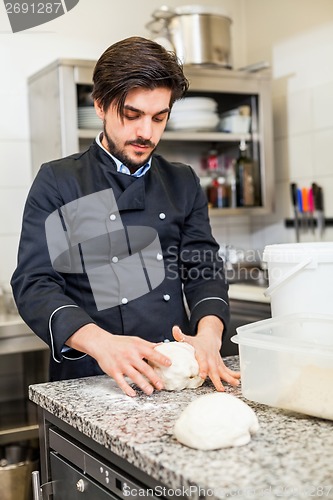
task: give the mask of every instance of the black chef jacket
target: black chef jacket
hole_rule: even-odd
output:
[[[162,157],[154,153],[149,171],[143,176],[138,178],[117,172],[113,159],[94,142],[87,151],[47,163],[42,166],[33,183],[26,202],[18,256],[18,264],[12,278],[12,286],[19,313],[32,330],[49,345],[51,350],[50,379],[55,380],[102,374],[95,360],[74,350],[64,348],[66,340],[83,325],[93,322],[111,333],[135,336],[154,342],[172,340],[172,326],[179,325],[186,334],[195,334],[198,321],[205,315],[216,315],[227,326],[229,319],[227,285],[224,278],[223,263],[218,256],[218,246],[212,235],[209,222],[206,197],[192,168],[184,164],[168,162]],[[104,310],[97,309],[87,275],[83,273],[62,273],[53,269],[48,249],[44,223],[50,214],[64,205],[81,197],[111,188],[114,194],[123,226],[148,226],[157,230],[162,250],[166,277],[157,287],[139,298]],[[186,296],[187,308],[183,305]]]

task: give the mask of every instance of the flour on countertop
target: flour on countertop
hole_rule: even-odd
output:
[[[124,409],[127,408],[140,408],[144,410],[148,410],[173,409],[179,407],[174,403],[165,403],[158,401],[149,401],[150,396],[143,396],[148,400],[143,402],[143,401],[135,397],[126,396],[120,388],[114,385],[113,381],[109,380],[99,381],[98,384],[80,388],[80,392],[84,397],[87,395],[91,398],[98,400],[99,403],[110,403],[113,407],[118,406]]]

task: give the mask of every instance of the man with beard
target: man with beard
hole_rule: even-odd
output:
[[[44,164],[33,182],[25,207],[17,266],[12,279],[12,286],[19,312],[30,328],[51,347],[50,380],[57,380],[107,373],[128,396],[135,396],[134,384],[148,395],[163,388],[162,382],[147,361],[167,366],[171,361],[153,348],[162,341],[186,341],[194,347],[202,378],[209,377],[218,391],[224,391],[222,380],[237,386],[239,375],[225,366],[220,355],[222,336],[229,319],[228,297],[222,262],[218,257],[218,246],[211,233],[206,199],[196,175],[190,166],[170,162],[154,152],[165,128],[173,103],[184,96],[188,88],[188,82],[175,55],[152,41],[137,36],[115,43],[102,54],[95,67],[93,77],[93,96],[96,113],[103,120],[103,130],[87,151]]]

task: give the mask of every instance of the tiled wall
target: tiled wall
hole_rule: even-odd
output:
[[[249,48],[253,42],[253,50],[249,49],[248,53],[249,63],[258,60],[267,60],[271,63],[272,73],[273,124],[274,134],[275,180],[275,210],[272,215],[253,217],[249,221],[243,219],[244,225],[228,223],[225,229],[222,222],[213,223],[214,231],[220,241],[226,236],[228,243],[238,246],[239,242],[245,246],[264,249],[265,245],[279,243],[292,243],[296,241],[294,229],[285,229],[284,220],[293,216],[289,184],[294,181],[301,187],[309,187],[314,181],[323,187],[325,211],[326,217],[333,218],[333,30],[333,3],[324,0],[319,2],[273,2],[269,0],[252,0],[245,3],[248,22],[250,26],[247,36]],[[280,13],[288,11],[288,17],[294,18],[294,34],[293,26],[289,26],[289,32],[281,35],[276,25]],[[301,241],[319,241],[318,232],[301,232]],[[255,32],[259,11],[266,18],[262,32]],[[327,227],[323,236],[322,241],[333,241],[333,228]],[[300,27],[297,21],[296,7],[302,13],[304,26]],[[281,32],[287,27],[281,25]]]

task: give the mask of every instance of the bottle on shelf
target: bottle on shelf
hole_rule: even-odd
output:
[[[235,161],[231,160],[226,166],[226,182],[228,193],[228,206],[232,208],[236,208],[237,207],[236,186],[235,165]]]
[[[207,167],[208,175],[210,179],[207,189],[207,195],[209,206],[216,208],[221,208],[229,206],[228,189],[224,169],[220,163],[217,149],[213,147],[209,151],[207,157]]]
[[[238,207],[254,206],[255,202],[254,170],[253,160],[247,155],[247,148],[245,140],[241,140],[239,148],[239,154],[238,158],[235,163],[236,191],[236,203]]]

